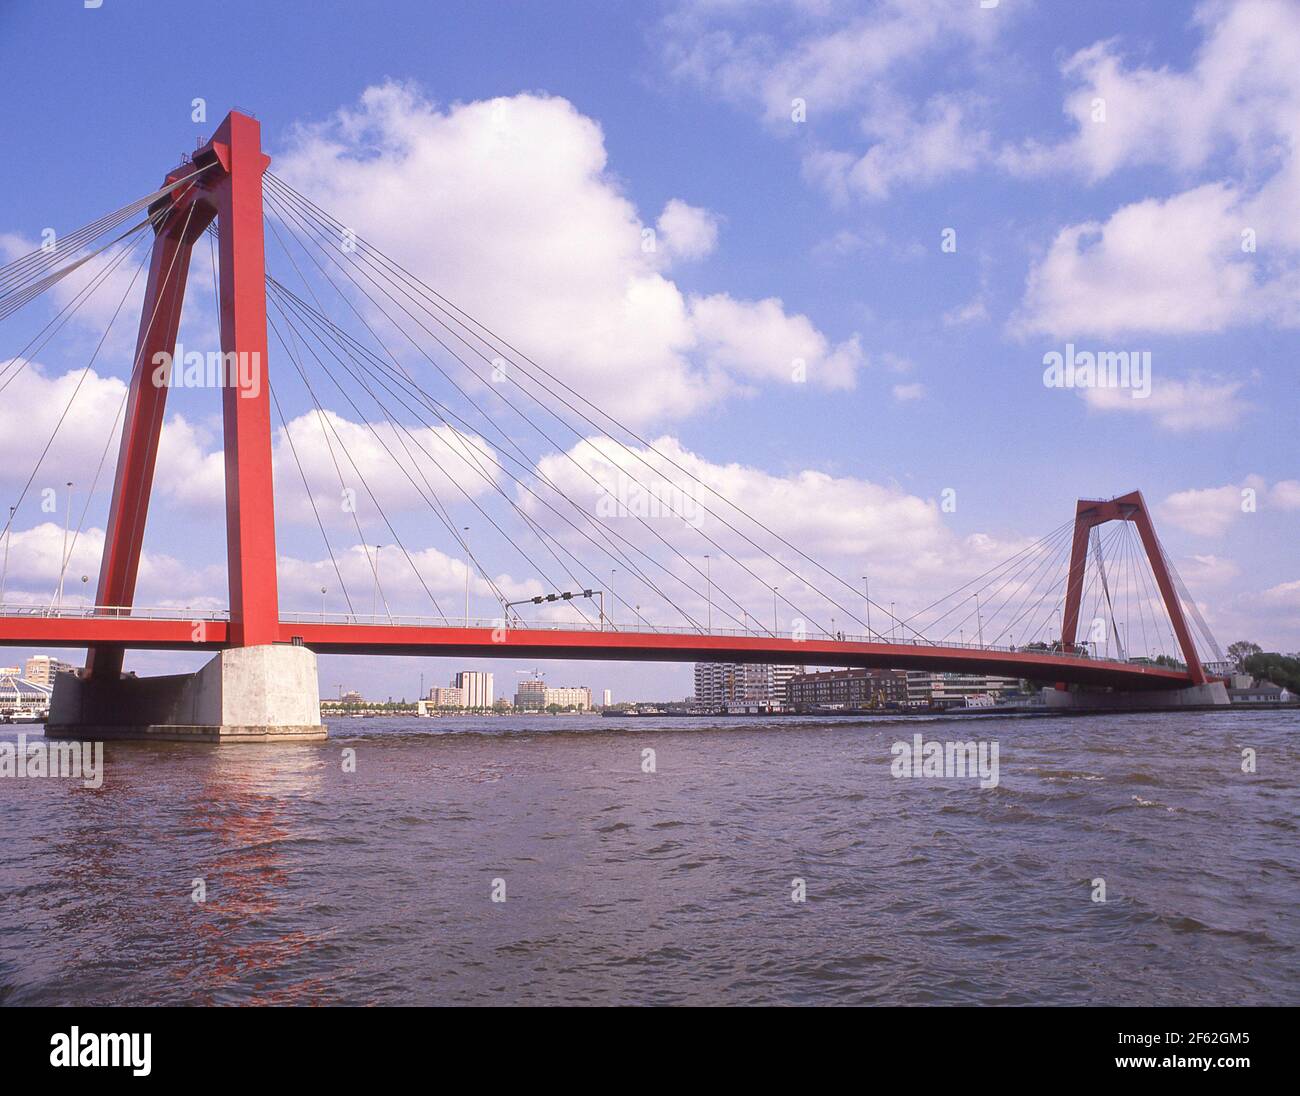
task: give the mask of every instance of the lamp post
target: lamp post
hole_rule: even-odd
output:
[[[3,565],[0,569],[0,604],[4,603],[5,589],[7,577],[7,564],[9,552],[9,547],[12,535],[12,525],[16,506],[9,506],[9,517],[5,529],[5,542],[3,560]]]
[[[375,545],[374,572],[374,588],[372,594],[372,623],[377,623],[377,609],[380,587],[379,571],[380,555],[383,545]]]
[[[773,632],[774,638],[779,629],[778,624],[778,587],[773,586],[773,599],[774,617]]]
[[[68,551],[67,544],[69,531],[73,489],[73,483],[69,480],[66,484],[67,492],[67,504],[65,514],[65,526],[63,534],[63,545],[61,557],[61,566],[56,595],[56,609],[61,609],[61,603],[64,585],[64,579],[68,563]]]
[[[868,632],[868,641],[871,637],[870,611],[871,605],[869,591],[869,581],[868,576],[863,574],[866,615],[867,619],[866,621]]]
[[[466,556],[465,600],[465,623],[468,628],[469,622],[470,578],[471,559],[468,541],[469,527],[463,527]]]
[[[982,620],[978,593],[974,593],[973,597],[975,601],[976,609],[978,633],[978,645],[983,648],[982,624]]]
[[[322,605],[321,611],[322,623],[324,622],[325,616],[325,606],[327,589],[323,584],[320,588],[321,598],[322,596],[321,607]]]

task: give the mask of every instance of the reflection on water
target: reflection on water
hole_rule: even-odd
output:
[[[1045,719],[765,721],[545,719],[341,720],[329,742],[291,747],[109,743],[102,789],[56,780],[0,780],[0,917],[0,1000],[5,1003],[868,1002],[897,1003],[1298,1003],[1297,712],[1257,712]],[[890,745],[920,731],[930,739],[994,738],[1000,743],[1001,783],[982,792],[974,781],[892,779]],[[1244,746],[1258,752],[1258,773],[1240,773]],[[793,879],[806,880],[807,903],[791,902]],[[1106,879],[1107,902],[1090,901],[1095,878]],[[495,879],[505,880],[506,902],[490,900]],[[356,750],[356,772],[344,772],[343,749]],[[655,773],[642,771],[645,748],[655,750]]]

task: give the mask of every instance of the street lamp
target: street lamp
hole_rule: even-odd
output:
[[[5,542],[3,560],[3,565],[0,569],[0,604],[4,604],[5,588],[7,576],[7,564],[9,552],[9,547],[12,536],[12,527],[16,506],[9,506],[9,517],[5,529]]]
[[[466,627],[469,623],[470,576],[471,560],[470,551],[468,542],[469,526],[463,527],[464,537],[464,545],[466,553],[465,601],[465,617]]]
[[[377,608],[380,588],[379,569],[380,555],[383,545],[375,545],[374,570],[374,588],[372,594],[372,623],[377,622]]]
[[[870,612],[871,604],[869,592],[869,584],[868,575],[862,576],[864,583],[864,590],[866,614],[867,618],[866,622],[868,631],[868,641],[871,637]]]
[[[773,632],[774,638],[779,629],[778,620],[778,587],[772,586],[773,596],[774,619]]]
[[[73,489],[73,483],[69,480],[66,485],[68,495],[65,516],[65,526],[63,536],[63,547],[61,557],[61,566],[56,596],[56,609],[61,609],[61,603],[64,585],[64,578],[69,561],[67,544],[69,531]]]
[[[320,588],[320,592],[322,597],[322,606],[321,610],[322,622],[323,624],[325,617],[325,604],[327,589],[323,584]]]
[[[982,620],[978,592],[972,595],[975,601],[976,609],[978,633],[978,645],[983,648],[982,625]]]

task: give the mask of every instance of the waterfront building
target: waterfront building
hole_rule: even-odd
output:
[[[5,667],[0,672],[0,713],[9,716],[31,716],[42,715],[48,712],[52,691],[52,687],[25,679],[18,675],[16,667]]]
[[[816,709],[863,709],[905,705],[908,698],[908,679],[905,671],[854,668],[811,672],[791,676],[786,685],[786,701],[796,711]]]
[[[492,707],[494,688],[492,672],[479,671],[462,671],[455,675],[452,685],[461,691],[463,707],[473,709],[486,709]]]
[[[696,664],[694,669],[695,683],[694,694],[697,705],[710,709],[756,707],[780,707],[785,704],[786,684],[793,676],[804,672],[803,666],[710,662]]]
[[[544,692],[542,707],[548,709],[554,706],[562,708],[574,708],[578,710],[591,710],[591,695],[589,687],[547,687]]]
[[[60,672],[71,672],[74,668],[72,664],[47,655],[34,655],[26,660],[24,678],[28,681],[41,686],[53,687],[55,675]]]
[[[434,708],[465,708],[463,690],[455,686],[443,687],[434,686],[430,691],[428,698],[430,706]]]
[[[520,682],[516,690],[514,702],[516,708],[527,710],[541,710],[545,705],[546,683],[538,677]]]
[[[607,708],[612,705],[612,690],[608,688],[603,690],[602,706]]]
[[[928,671],[907,671],[907,704],[912,707],[956,707],[965,706],[968,698],[990,697],[994,701],[1001,699],[1006,693],[1019,690],[1019,679],[988,674],[969,674]]]

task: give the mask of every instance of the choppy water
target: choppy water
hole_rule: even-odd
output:
[[[337,721],[328,744],[288,747],[109,744],[102,789],[56,780],[0,780],[0,1000],[7,1004],[220,1003],[1049,1003],[1300,1004],[1299,712],[1228,713],[1041,719],[919,720],[603,720],[594,717]],[[890,745],[919,731],[928,738],[997,740],[1001,785],[988,791],[967,780],[900,780],[890,776]],[[1257,750],[1258,773],[1241,773],[1242,748]],[[807,902],[791,901],[793,878],[806,879]],[[641,771],[644,748],[656,751],[656,774]],[[1091,901],[1096,877],[1106,879],[1107,902]],[[493,879],[505,879],[506,902],[492,902]],[[343,750],[356,750],[356,772],[343,772]],[[207,902],[192,902],[193,880],[202,878]]]

